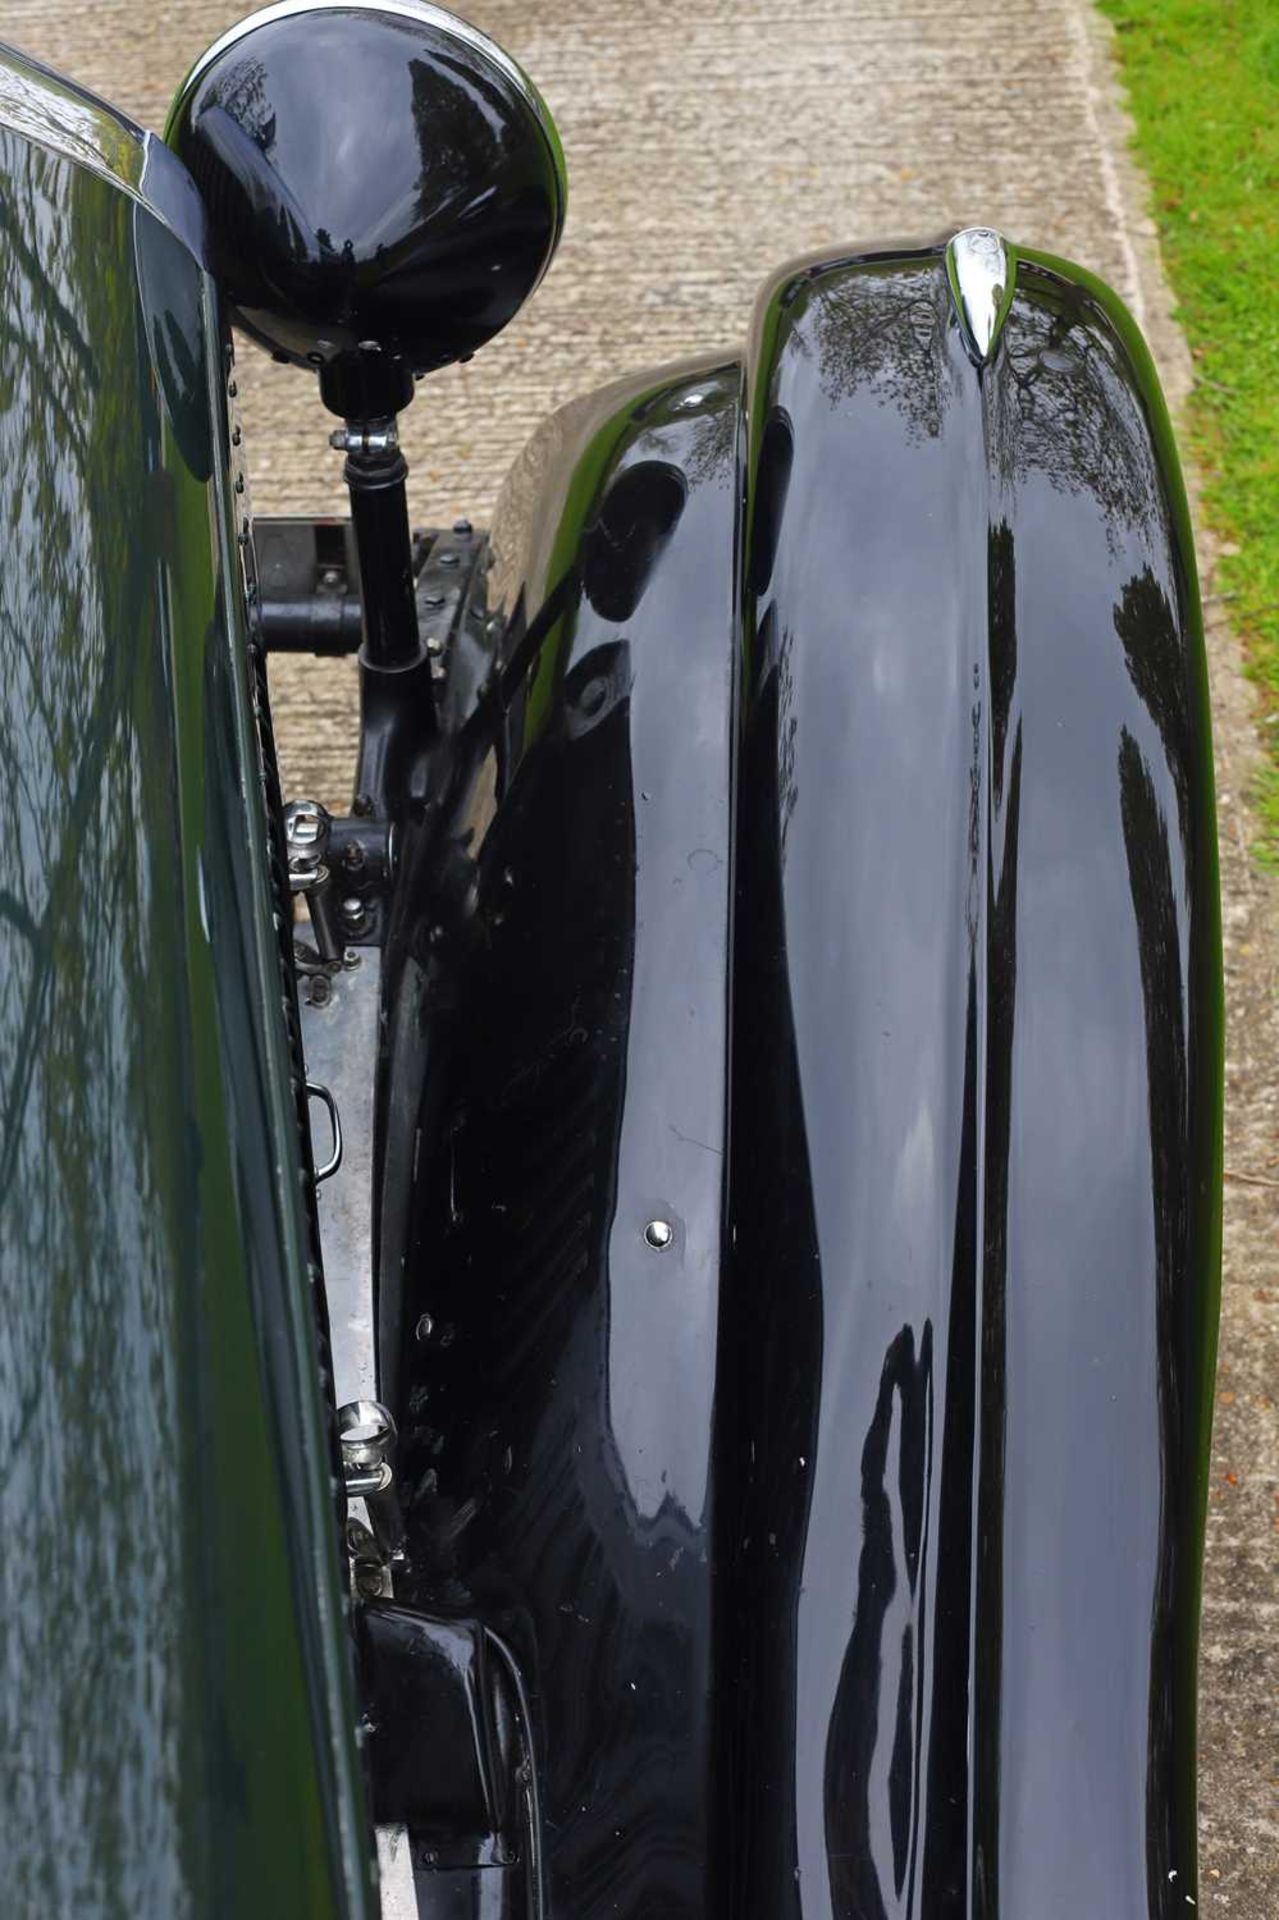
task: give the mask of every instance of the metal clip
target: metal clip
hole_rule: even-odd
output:
[[[349,420],[344,427],[332,430],[329,437],[329,444],[333,449],[350,454],[378,455],[396,451],[399,446],[397,421],[393,418],[363,422]]]

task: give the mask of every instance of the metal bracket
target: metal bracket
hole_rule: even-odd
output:
[[[442,1619],[376,1600],[356,1611],[356,1633],[363,1692],[367,1707],[369,1776],[375,1821],[406,1828],[425,1911],[478,1911],[472,1903],[475,1870],[482,1869],[490,1888],[483,1911],[504,1914],[542,1911],[537,1788],[530,1710],[526,1690],[510,1649],[497,1635],[473,1619]]]
[[[442,680],[447,672],[449,658],[468,595],[473,572],[483,553],[484,536],[476,533],[468,519],[457,520],[449,532],[433,533],[419,530],[415,533],[416,595],[418,625],[429,656],[433,679]]]
[[[253,523],[253,542],[256,555],[261,639],[267,651],[299,652],[327,656],[355,653],[361,644],[363,629],[353,531],[349,520],[332,518],[256,517]]]

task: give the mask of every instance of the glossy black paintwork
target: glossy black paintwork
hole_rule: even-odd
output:
[[[217,305],[199,256],[198,206],[175,158],[103,107],[9,53],[0,51],[0,1088],[0,1849],[6,1914],[363,1915],[369,1877],[306,1256],[300,1146],[292,1107],[233,522]]]
[[[733,1916],[1182,1915],[1195,1899],[1195,1653],[1219,1258],[1220,952],[1207,698],[1190,534],[1166,418],[1144,348],[1116,300],[1075,270],[1025,257],[999,351],[983,371],[964,353],[938,255],[814,268],[782,276],[759,310],[750,351],[752,516],[737,866],[731,1182],[719,1431],[721,1651],[726,1752],[721,1839]]]
[[[357,1615],[375,1818],[380,1822],[411,1823],[473,1850],[514,1836],[503,1831],[511,1819],[517,1730],[505,1683],[505,1668],[481,1630],[470,1623],[441,1622],[382,1599],[362,1605]]]
[[[1206,689],[1190,540],[1170,432],[1146,354],[1118,302],[1078,271],[1027,255],[996,357],[981,369],[962,346],[938,250],[797,268],[768,290],[744,366],[615,389],[556,417],[512,473],[495,528],[493,575],[509,707],[498,751],[471,783],[472,905],[421,930],[411,1020],[439,1061],[413,1136],[422,1174],[406,1269],[407,1361],[397,1383],[411,1466],[417,1598],[500,1625],[529,1679],[543,1792],[550,1915],[719,1914],[742,1920],[1181,1914],[1195,1895],[1193,1683],[1219,1249],[1220,957]],[[675,1226],[671,1253],[644,1246],[648,1219]],[[740,759],[732,769],[725,716],[738,706]],[[745,395],[749,481],[736,471]]]
[[[195,68],[175,100],[166,136],[187,163],[209,209],[215,269],[240,322],[270,349],[295,360],[330,367],[367,342],[412,373],[467,357],[506,325],[543,276],[558,241],[566,203],[563,160],[549,116],[523,76],[469,27],[458,31],[440,11],[412,18],[371,5],[322,4],[286,17],[260,20]],[[404,396],[362,406],[354,398],[338,409],[353,417],[396,411]]]
[[[548,1914],[699,1915],[708,1911],[715,1734],[712,1700],[712,1424],[720,1276],[727,1047],[729,863],[741,374],[736,363],[616,389],[553,420],[513,477],[494,532],[494,594],[514,636],[548,604],[559,611],[497,757],[479,769],[471,803],[474,917],[444,944],[426,1001],[438,1047],[434,1103],[419,1114],[422,1174],[405,1278],[407,1326],[429,1314],[427,1337],[411,1340],[397,1398],[408,1486],[414,1601],[476,1614],[504,1634],[527,1684],[539,1772]],[[668,1221],[672,1244],[657,1252],[644,1239],[650,1220]]]

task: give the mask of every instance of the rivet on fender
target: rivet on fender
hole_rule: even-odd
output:
[[[946,247],[946,268],[951,294],[971,356],[979,365],[987,363],[993,354],[1015,290],[1016,260],[1002,236],[992,228],[974,227],[957,232]]]

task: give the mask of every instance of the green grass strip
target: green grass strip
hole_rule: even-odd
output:
[[[1279,867],[1279,0],[1099,0],[1117,30],[1117,49],[1136,127],[1135,150],[1153,185],[1153,208],[1181,323],[1190,343],[1197,379],[1187,422],[1191,449],[1203,477],[1205,518],[1226,546],[1218,578],[1258,690],[1269,761],[1259,797],[1263,861]]]

